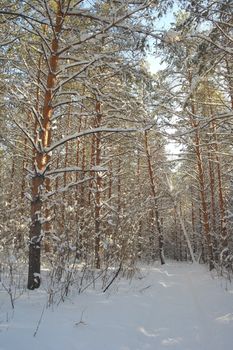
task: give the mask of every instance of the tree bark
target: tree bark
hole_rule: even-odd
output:
[[[174,204],[175,212],[179,219],[180,225],[184,235],[189,251],[191,258],[193,263],[196,263],[196,261],[192,247],[190,239],[187,231],[185,225],[181,210],[181,207],[178,211],[177,208],[177,207],[176,203]]]
[[[159,253],[160,261],[162,265],[165,264],[164,251],[163,252],[164,239],[160,220],[158,207],[157,196],[155,187],[154,176],[153,170],[151,162],[151,157],[148,142],[148,133],[146,130],[144,133],[144,139],[145,149],[147,160],[148,166],[148,170],[150,181],[151,192],[153,197],[154,203],[154,208],[153,212],[155,216],[155,220],[158,233],[159,249]]]
[[[209,221],[208,210],[205,188],[206,188],[203,163],[201,146],[200,139],[200,134],[199,123],[195,117],[196,113],[196,109],[193,101],[191,101],[191,111],[192,113],[190,118],[191,126],[195,129],[194,138],[194,149],[196,156],[198,176],[199,188],[200,197],[203,219],[203,223],[205,236],[207,244],[209,265],[209,269],[212,270],[214,266],[213,246],[211,238],[210,227]],[[189,79],[190,89],[192,85],[192,78],[190,74]],[[190,97],[193,99],[193,96]]]
[[[102,181],[100,173],[98,171],[94,174],[96,174],[96,180],[95,201],[95,268],[100,269],[100,222],[101,200],[101,191]],[[96,137],[95,144],[96,155],[95,158],[95,164],[98,168],[99,167],[101,162],[101,135],[100,133],[95,136],[95,139]],[[100,127],[101,123],[101,119],[102,117],[100,109],[100,102],[96,101],[96,127]]]
[[[41,193],[46,182],[43,173],[47,166],[50,160],[50,155],[44,152],[44,148],[49,146],[51,141],[51,119],[53,111],[52,102],[53,94],[53,90],[56,85],[56,73],[59,59],[58,52],[59,45],[58,38],[62,28],[63,16],[59,1],[57,2],[56,17],[56,23],[54,29],[54,36],[51,43],[51,54],[49,58],[49,63],[46,87],[43,104],[43,112],[42,127],[39,131],[39,139],[35,141],[41,150],[35,150],[34,163],[35,176],[32,180],[32,190],[31,213],[31,223],[29,235],[29,258],[28,281],[27,287],[31,290],[39,287],[41,280],[40,276],[41,254],[41,242],[43,234],[41,222],[42,216],[42,202]]]

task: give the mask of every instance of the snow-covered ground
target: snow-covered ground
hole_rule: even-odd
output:
[[[26,293],[15,302],[15,309],[13,313],[6,292],[0,292],[0,350],[66,350],[160,350],[164,349],[195,350],[219,350],[232,349],[233,339],[233,285],[228,284],[227,289],[224,281],[210,275],[205,267],[182,263],[169,263],[162,267],[158,265],[142,268],[132,281],[121,279],[113,284],[105,294],[93,289],[88,289],[82,294],[68,299],[59,305],[43,309],[46,302],[46,294],[42,288],[37,291]]]

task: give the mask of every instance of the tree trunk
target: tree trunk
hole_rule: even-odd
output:
[[[202,157],[200,147],[200,142],[198,126],[196,124],[192,125],[196,128],[195,135],[195,150],[197,161],[198,174],[200,193],[201,204],[202,208],[203,222],[205,235],[207,243],[208,253],[209,264],[209,268],[211,271],[214,267],[213,246],[211,238],[209,221],[208,212],[208,208],[206,199],[205,188],[205,184],[204,173]]]
[[[226,259],[229,253],[228,248],[228,239],[227,226],[225,208],[225,204],[223,192],[222,177],[221,165],[221,161],[219,155],[219,150],[215,124],[213,123],[213,128],[215,144],[214,143],[215,151],[215,157],[217,170],[218,188],[218,196],[220,212],[221,234],[221,246],[222,250],[221,255],[221,259]]]
[[[96,181],[95,202],[95,267],[100,270],[100,222],[101,200],[101,191],[102,181],[101,177],[100,172],[97,171],[95,174],[96,174]],[[96,153],[95,160],[95,164],[98,168],[100,166],[101,158],[101,135],[100,133],[96,135],[95,145]],[[96,127],[100,127],[101,123],[101,121],[100,102],[97,101],[96,104]]]
[[[191,111],[192,113],[190,119],[191,125],[195,131],[194,138],[194,148],[196,156],[198,176],[199,188],[200,197],[203,219],[203,223],[205,236],[207,244],[209,264],[209,268],[211,271],[214,267],[213,245],[212,243],[210,229],[208,211],[205,188],[206,188],[203,163],[201,145],[200,141],[200,137],[199,122],[195,118],[196,113],[196,109],[193,100],[191,103]],[[189,79],[190,89],[192,85],[192,78],[190,74]],[[193,96],[190,97],[193,99]]]
[[[175,207],[175,212],[177,215],[179,219],[180,225],[184,235],[189,251],[191,258],[193,263],[196,263],[196,261],[192,247],[190,239],[187,231],[185,225],[183,217],[181,210],[181,206],[179,210],[177,210],[177,206],[175,202],[174,209]]]
[[[153,197],[154,203],[154,208],[153,212],[155,213],[155,220],[158,233],[159,249],[159,253],[160,261],[162,265],[165,264],[164,251],[163,252],[164,239],[160,220],[158,206],[156,195],[156,191],[155,187],[154,176],[153,170],[151,162],[151,157],[148,142],[148,138],[147,131],[145,131],[144,134],[144,139],[145,149],[148,165],[148,171],[150,180],[151,192]]]
[[[40,287],[40,267],[41,263],[40,259],[41,253],[42,227],[41,223],[42,215],[42,200],[41,196],[44,185],[46,185],[43,173],[47,166],[50,160],[50,155],[44,152],[44,148],[50,145],[51,139],[51,129],[50,124],[53,111],[52,102],[53,94],[53,90],[56,84],[56,73],[59,59],[58,52],[59,43],[58,42],[58,37],[62,27],[63,15],[59,4],[57,1],[56,23],[54,29],[55,34],[51,43],[51,54],[49,58],[49,63],[46,87],[43,104],[43,112],[42,127],[39,133],[39,139],[35,141],[39,148],[41,145],[41,150],[35,150],[34,164],[35,168],[34,167],[35,174],[32,180],[32,190],[31,213],[31,220],[29,246],[29,259],[28,282],[27,288],[31,290]]]

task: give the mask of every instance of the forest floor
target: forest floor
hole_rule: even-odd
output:
[[[73,295],[64,302],[45,309],[47,295],[43,287],[33,292],[25,292],[15,303],[15,307],[12,312],[9,297],[2,289],[0,295],[0,350],[42,350],[159,350],[165,349],[190,350],[219,350],[232,349],[233,339],[233,285],[210,274],[205,266],[170,262],[162,267],[158,265],[142,267],[131,281],[122,278],[115,282],[105,294],[92,287],[79,295]]]

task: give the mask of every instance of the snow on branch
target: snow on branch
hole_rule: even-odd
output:
[[[195,36],[197,36],[197,37],[205,40],[216,47],[222,51],[223,51],[228,54],[232,55],[233,53],[233,49],[230,47],[224,47],[220,44],[215,42],[208,36],[201,34],[199,34]]]
[[[49,192],[45,194],[43,199],[48,198],[56,194],[65,192],[71,188],[75,186],[77,186],[91,180],[93,180],[93,177],[89,177],[85,178],[79,181],[70,183],[67,186],[59,188],[58,190]]]
[[[95,128],[86,130],[81,132],[73,133],[75,134],[68,135],[62,139],[55,142],[49,147],[47,147],[43,150],[47,153],[48,153],[61,146],[67,142],[81,137],[90,135],[96,133],[102,132],[109,133],[122,133],[135,132],[139,131],[138,129],[134,128],[127,128],[129,129],[121,128],[106,128],[98,127],[100,128]]]
[[[106,172],[110,169],[98,166],[94,166],[89,169],[83,169],[80,167],[72,166],[74,167],[70,167],[60,168],[49,171],[46,172],[46,176],[56,175],[61,173],[76,172],[84,172],[82,173],[89,172]]]
[[[62,173],[73,172],[78,172],[82,171],[82,168],[81,167],[77,167],[73,166],[75,167],[70,167],[60,168],[49,171],[46,172],[46,176],[54,175]]]
[[[56,91],[60,89],[63,86],[75,78],[82,73],[90,66],[98,60],[98,58],[96,58],[94,59],[87,64],[81,69],[77,72],[75,73],[71,76],[64,80],[60,82],[58,86],[54,91],[56,94]],[[66,70],[68,67],[67,65]]]
[[[123,15],[119,17],[114,19],[110,22],[107,22],[106,26],[104,26],[98,30],[96,32],[89,35],[86,35],[77,40],[63,48],[58,52],[58,55],[60,55],[68,50],[73,47],[77,46],[81,44],[97,37],[97,36],[110,30],[111,28],[119,26],[121,22],[122,22],[126,19],[129,18],[136,13],[141,11],[149,7],[152,3],[152,1],[146,2],[148,1],[146,1],[138,7],[129,12],[127,12]],[[106,18],[104,18],[104,22],[103,20],[101,21],[106,23]]]
[[[21,130],[31,143],[35,149],[39,152],[40,152],[40,151],[33,139],[25,129],[24,127],[23,127],[14,120],[14,122],[19,129]]]
[[[31,110],[37,121],[40,126],[41,129],[44,130],[42,123],[42,117],[39,112],[34,108],[36,107],[31,106]]]
[[[0,10],[0,14],[13,16],[20,17],[24,19],[29,20],[36,22],[40,24],[47,24],[47,23],[46,19],[37,19],[33,17],[25,15],[26,14],[12,11]]]
[[[41,38],[42,42],[44,42],[50,53],[51,54],[52,54],[52,50],[50,46],[50,42],[48,41],[43,33],[44,32],[42,32],[36,28],[37,27],[26,19],[27,22],[31,25],[34,30],[36,35],[37,35]]]
[[[57,76],[62,73],[66,70],[68,70],[68,69],[83,65],[86,65],[90,63],[90,61],[77,61],[73,63],[72,63],[62,66],[62,67],[57,73],[56,71],[56,76]],[[67,59],[71,60],[69,59],[71,58],[67,57],[64,59]]]
[[[202,81],[203,78],[207,76],[211,72],[222,59],[225,55],[226,54],[222,55],[221,54],[221,58],[217,57],[217,60],[214,60],[214,62],[208,66],[206,66],[203,72],[197,74],[195,78],[193,80],[191,84],[190,90],[185,99],[183,103],[183,109],[185,109],[186,108],[189,101],[192,97],[194,92]]]
[[[17,36],[14,38],[7,41],[3,42],[0,43],[0,47],[6,46],[11,44],[22,37],[22,34],[21,36]]]

